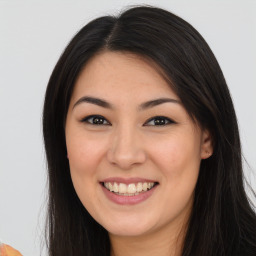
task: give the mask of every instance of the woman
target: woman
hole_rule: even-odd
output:
[[[182,19],[162,9],[151,7],[134,7],[117,17],[107,16],[96,19],[81,29],[71,41],[60,58],[50,78],[46,93],[43,117],[43,128],[49,175],[49,208],[48,215],[49,255],[62,255],[168,255],[187,256],[256,255],[256,216],[244,191],[240,143],[236,117],[230,95],[220,67],[206,42],[194,28]]]

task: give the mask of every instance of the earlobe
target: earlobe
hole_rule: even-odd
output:
[[[201,157],[202,159],[206,159],[210,157],[211,157],[212,153],[213,152],[206,151],[204,152],[202,152]]]
[[[201,159],[205,159],[210,158],[213,153],[213,146],[212,137],[209,131],[208,130],[204,130],[202,136],[201,153]]]

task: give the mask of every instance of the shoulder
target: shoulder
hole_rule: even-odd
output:
[[[22,256],[22,254],[18,251],[10,246],[6,244],[0,243],[0,256]]]

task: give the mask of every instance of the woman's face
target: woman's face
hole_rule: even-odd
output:
[[[149,62],[133,54],[114,52],[105,52],[97,55],[88,63],[77,80],[71,100],[67,116],[66,127],[66,142],[72,180],[76,192],[82,203],[94,219],[112,234],[126,236],[136,236],[156,232],[162,229],[170,229],[183,225],[189,216],[193,200],[193,195],[199,172],[200,160],[206,157],[210,149],[210,140],[207,132],[202,130],[191,120],[176,94],[171,90],[169,85]]]

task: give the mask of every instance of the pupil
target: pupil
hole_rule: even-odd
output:
[[[93,123],[96,124],[103,124],[104,121],[103,118],[99,118],[97,117],[93,119]]]
[[[165,123],[165,119],[161,118],[157,118],[159,119],[155,119],[154,123],[156,124],[154,125],[164,125]]]

